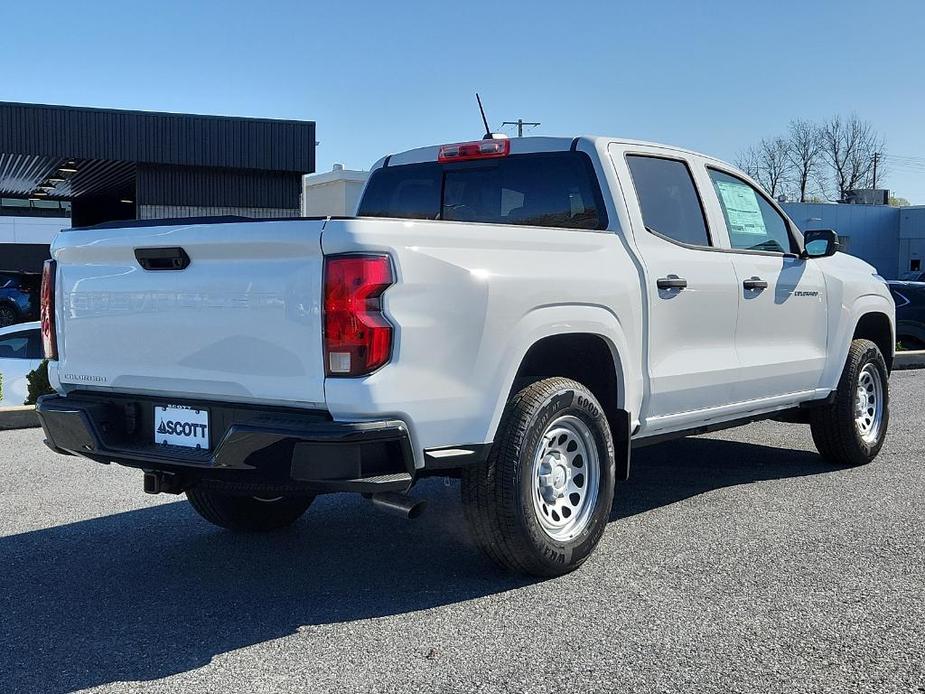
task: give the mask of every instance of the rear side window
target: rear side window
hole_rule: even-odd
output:
[[[700,246],[710,246],[710,240],[702,207],[690,171],[685,163],[677,160],[638,155],[628,155],[626,159],[630,169],[645,225],[649,231],[684,244]]]
[[[589,157],[579,152],[551,152],[510,156],[497,159],[446,164],[428,163],[379,168],[372,176],[359,206],[358,216],[445,220],[585,229],[603,229],[607,225],[601,193]]]

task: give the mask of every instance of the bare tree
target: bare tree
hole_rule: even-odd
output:
[[[869,122],[861,120],[854,114],[844,119],[840,116],[833,116],[820,127],[822,159],[830,166],[833,182],[839,199],[844,199],[850,190],[870,185],[874,158],[874,154],[883,150],[885,141],[873,128]]]
[[[765,138],[758,144],[758,164],[760,175],[759,180],[772,197],[776,197],[783,192],[791,168],[788,142],[782,137]]]
[[[787,156],[787,142],[782,138],[776,137],[763,139],[756,147],[751,147],[739,153],[734,161],[736,166],[756,181],[773,197],[782,192],[790,166]]]
[[[794,119],[789,123],[788,156],[795,185],[799,193],[799,202],[807,202],[810,182],[817,178],[821,158],[822,140],[820,134],[820,128],[815,124],[809,121],[801,119]]]
[[[760,176],[758,151],[754,147],[750,147],[738,154],[734,160],[735,166],[755,180],[759,180]]]

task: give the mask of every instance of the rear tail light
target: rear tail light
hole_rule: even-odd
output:
[[[57,359],[57,344],[55,324],[55,306],[54,302],[55,292],[56,260],[45,260],[43,267],[40,297],[40,311],[41,333],[45,359],[53,360]]]
[[[510,153],[510,139],[492,139],[461,143],[441,145],[438,155],[438,162],[464,161],[478,159],[505,157]]]
[[[326,373],[330,376],[357,376],[370,373],[390,360],[393,328],[383,314],[381,296],[394,281],[390,259],[386,256],[344,255],[327,257],[325,264],[324,303],[324,333]]]

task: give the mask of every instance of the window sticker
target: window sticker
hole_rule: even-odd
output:
[[[719,193],[725,210],[730,233],[750,234],[766,236],[767,232],[756,194],[749,186],[725,181],[714,181]]]

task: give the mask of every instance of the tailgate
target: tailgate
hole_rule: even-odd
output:
[[[302,220],[192,224],[151,227],[65,231],[57,236],[51,252],[58,264],[56,316],[59,348],[58,378],[65,389],[78,387],[201,398],[311,406],[324,404],[321,316],[322,258],[320,239],[325,220]],[[184,269],[145,270],[136,257],[136,249],[157,249],[146,253],[167,255],[181,247],[191,261]]]

